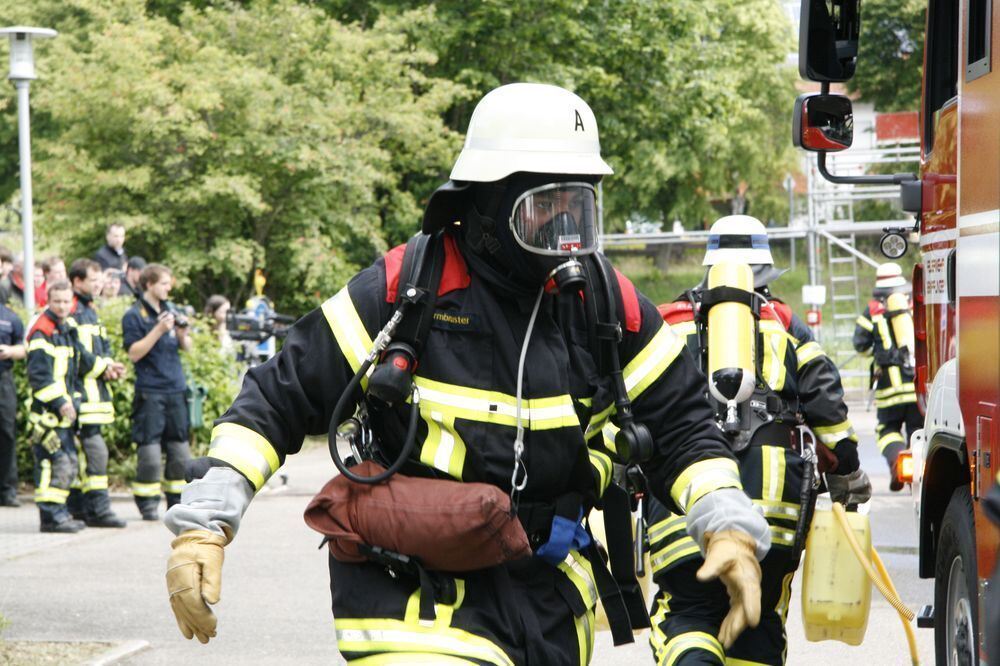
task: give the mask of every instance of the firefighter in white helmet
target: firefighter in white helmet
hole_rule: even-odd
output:
[[[727,377],[751,376],[752,394],[739,396],[737,406],[716,402],[717,421],[737,459],[744,489],[769,522],[772,547],[760,564],[763,573],[760,624],[740,635],[728,630],[726,588],[717,581],[704,581],[696,575],[705,567],[702,553],[684,528],[693,518],[680,515],[653,499],[650,504],[647,523],[652,575],[659,588],[652,610],[651,646],[659,664],[782,664],[786,648],[784,622],[790,591],[812,510],[814,469],[802,449],[816,450],[833,499],[848,505],[864,503],[871,495],[870,483],[859,465],[856,436],[844,402],[842,384],[836,366],[813,339],[808,327],[771,293],[770,284],[786,271],[775,268],[765,227],[752,216],[734,215],[721,218],[711,228],[703,264],[707,269],[706,280],[671,303],[660,306],[660,313],[698,358],[706,372],[701,390],[719,399]],[[809,426],[815,439],[804,434],[799,426]],[[718,357],[727,358],[730,368],[720,367]]]
[[[646,476],[650,490],[671,510],[691,517],[691,537],[732,593],[735,623],[755,623],[759,605],[759,560],[768,552],[770,531],[743,491],[734,458],[713,423],[711,407],[701,394],[698,369],[654,308],[624,277],[607,270],[615,303],[594,295],[599,320],[615,317],[620,325],[595,327],[605,337],[590,339],[581,292],[595,294],[590,276],[610,265],[596,251],[596,183],[612,170],[601,157],[595,115],[581,98],[559,87],[513,83],[490,92],[477,105],[450,181],[431,196],[423,226],[443,255],[433,315],[412,380],[420,392],[416,445],[402,472],[407,475],[493,485],[510,498],[534,555],[461,574],[395,565],[399,553],[360,563],[330,558],[332,604],[338,648],[348,660],[382,663],[580,664],[592,657],[594,607],[609,576],[581,519],[594,505],[620,495],[612,484],[612,463],[626,447]],[[276,358],[249,371],[236,401],[215,425],[206,474],[189,485],[164,520],[175,535],[167,580],[180,631],[206,643],[216,632],[216,619],[206,604],[218,601],[223,548],[234,538],[249,501],[288,456],[300,451],[305,434],[328,432],[337,401],[363,369],[367,353],[392,314],[408,250],[401,246],[356,275],[342,291],[294,325]],[[390,459],[401,450],[397,424],[406,425],[417,401],[381,406],[369,393],[363,399],[378,455]],[[608,419],[629,432],[608,451],[597,436]],[[619,393],[605,364],[616,353],[627,392]],[[635,626],[649,623],[641,600],[638,612],[624,617]],[[453,535],[433,531],[424,537],[451,542]],[[606,351],[596,363],[593,349]]]
[[[922,426],[923,420],[918,409],[915,389],[913,356],[914,348],[912,311],[908,296],[910,289],[899,265],[889,261],[877,267],[875,287],[863,313],[857,318],[853,341],[855,349],[862,354],[872,354],[871,382],[874,389],[877,414],[876,439],[878,448],[890,468],[890,490],[899,491],[904,486],[895,467],[899,453],[908,447],[908,440],[914,431]]]

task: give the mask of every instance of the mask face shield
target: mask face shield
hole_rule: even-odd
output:
[[[510,220],[510,227],[515,241],[525,250],[537,255],[557,257],[569,257],[589,254],[595,251],[597,246],[596,229],[597,210],[595,187],[589,183],[579,182],[548,184],[525,191],[515,200]]]

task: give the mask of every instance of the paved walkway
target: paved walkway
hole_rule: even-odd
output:
[[[321,538],[304,525],[301,515],[310,497],[335,470],[323,446],[290,458],[282,472],[288,480],[273,479],[270,490],[259,495],[247,514],[237,540],[226,549],[222,599],[216,608],[220,619],[219,636],[206,646],[183,639],[176,627],[166,596],[163,574],[172,536],[160,523],[143,523],[129,498],[115,498],[115,510],[130,521],[126,530],[88,530],[76,535],[50,535],[37,533],[37,512],[31,503],[16,509],[0,509],[0,612],[10,623],[2,635],[8,639],[104,641],[146,640],[152,647],[125,661],[130,664],[175,664],[209,659],[216,664],[337,664],[343,662],[336,651],[330,612],[326,551],[316,550]],[[852,415],[865,440],[862,459],[878,490],[872,519],[876,546],[885,546],[884,557],[906,602],[914,609],[931,601],[931,582],[916,579],[915,535],[908,494],[888,495],[885,465],[873,448],[874,414],[861,412]],[[789,663],[841,663],[852,658],[879,664],[907,664],[902,632],[894,613],[875,592],[867,642],[859,649],[834,643],[808,644],[802,636],[797,588],[789,612]],[[652,663],[644,634],[633,647],[613,648],[608,634],[599,635],[594,665]],[[931,664],[931,632],[918,630],[924,664]]]

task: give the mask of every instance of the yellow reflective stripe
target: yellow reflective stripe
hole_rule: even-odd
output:
[[[466,453],[466,446],[455,426],[455,417],[432,409],[430,403],[425,403],[421,396],[420,407],[420,413],[427,426],[428,431],[425,440],[421,446],[420,459],[422,463],[444,472],[456,479],[461,479]]]
[[[40,478],[39,483],[36,489],[43,489],[49,487],[51,480],[51,461],[48,459],[44,459],[40,461]]]
[[[660,377],[681,352],[685,345],[684,340],[673,333],[668,325],[661,323],[661,327],[646,346],[627,364],[623,371],[624,380],[629,399],[634,400],[653,383]]]
[[[69,398],[65,385],[62,381],[56,381],[34,392],[34,397],[40,401],[46,403],[61,397]]]
[[[85,381],[92,381],[104,374],[110,363],[110,359],[103,357],[95,357],[93,367],[84,376]],[[95,383],[95,391],[96,389],[96,381]]]
[[[755,499],[752,502],[763,509],[764,517],[768,518],[794,520],[798,520],[800,513],[800,507],[792,503],[782,501]]]
[[[421,410],[436,411],[450,416],[474,421],[511,426],[516,425],[517,403],[516,396],[494,391],[490,391],[446,383],[417,376],[413,379],[420,391]],[[527,428],[535,431],[580,426],[572,398],[569,394],[555,396],[539,398],[522,398],[521,405],[522,424]]]
[[[586,608],[591,609],[595,606],[598,598],[592,567],[589,561],[576,551],[571,549],[564,561],[559,564],[558,568],[565,573],[579,593]]]
[[[761,446],[762,454],[762,470],[763,480],[762,489],[763,499],[770,500],[781,500],[783,494],[785,479],[785,470],[786,464],[784,447],[766,446]]]
[[[133,481],[131,484],[131,489],[134,496],[141,497],[158,497],[161,493],[161,484],[158,482],[147,483],[143,482]]]
[[[615,412],[615,407],[613,403],[597,413],[592,415],[585,431],[585,437],[588,441],[597,434],[602,432],[607,425],[610,415]],[[616,433],[618,427],[611,424]],[[614,436],[612,432],[611,441],[613,442]],[[604,437],[607,438],[607,432]]]
[[[431,664],[448,666],[453,665],[474,665],[478,662],[458,657],[447,655],[423,653],[398,652],[387,654],[373,655],[346,662],[350,666],[402,666]]]
[[[339,652],[418,652],[459,656],[482,661],[499,666],[513,666],[514,662],[503,651],[499,646],[485,638],[453,627],[427,627],[393,619],[335,619],[334,623]]]
[[[602,497],[611,481],[613,468],[611,458],[602,452],[591,449],[588,452],[591,465],[597,473],[597,493],[598,497]]]
[[[891,397],[896,395],[915,392],[915,386],[913,382],[906,382],[876,390],[875,394],[876,398],[887,397]],[[899,370],[895,366],[890,369],[894,369]]]
[[[780,322],[766,320],[760,322],[764,352],[764,356],[762,364],[762,373],[769,386],[776,391],[780,391],[784,386],[786,379],[785,357],[787,350],[788,343],[791,338],[784,329]]]
[[[78,412],[82,414],[87,413],[114,413],[113,403],[109,402],[85,402],[80,405]]]
[[[886,408],[901,404],[911,403],[915,403],[917,399],[915,393],[909,393],[887,398],[876,398],[875,402],[876,408]]]
[[[95,476],[88,476],[83,481],[81,485],[82,492],[88,492],[96,490],[106,490],[108,487],[108,478],[106,475],[100,476],[93,475]]]
[[[772,540],[772,544],[791,546],[795,543],[795,532],[793,529],[775,526],[771,525],[770,528]]]
[[[352,301],[346,286],[334,296],[324,302],[321,308],[332,331],[340,349],[353,371],[357,372],[367,357],[374,345]],[[367,385],[367,376],[361,382],[363,390]]]
[[[181,493],[186,485],[186,481],[182,480],[162,480],[161,486],[164,493],[178,494]]]
[[[735,460],[724,458],[712,458],[697,462],[689,466],[678,476],[671,489],[671,496],[679,508],[687,512],[696,501],[709,492],[722,488],[731,487],[742,489],[738,468]]]
[[[857,325],[863,328],[869,332],[872,332],[874,327],[873,323],[867,318],[862,315],[859,315],[856,321]]]
[[[677,541],[671,542],[668,546],[653,552],[650,560],[652,573],[654,574],[683,558],[696,554],[700,554],[700,549],[696,542],[686,535]]]
[[[791,586],[794,575],[794,571],[784,575],[782,582],[782,593],[774,610],[781,616],[783,625],[786,621],[791,594]]]
[[[658,522],[649,527],[647,533],[649,543],[653,544],[665,537],[677,532],[686,530],[686,516],[672,516],[668,518]]]
[[[255,490],[260,490],[270,477],[280,466],[279,456],[271,444],[260,434],[244,426],[234,423],[222,423],[213,428],[210,448],[208,456],[230,464],[247,478],[254,486]]]
[[[891,432],[885,435],[884,435],[877,440],[877,446],[880,453],[883,452],[886,447],[893,443],[905,444],[905,439],[901,433],[897,432]]]
[[[28,344],[28,352],[41,350],[52,356],[56,356],[56,347],[47,340],[41,337],[37,337],[30,340]]]
[[[48,488],[39,488],[35,490],[34,499],[35,503],[44,503],[65,504],[70,491],[49,486]]]
[[[592,609],[589,609],[579,617],[574,617],[574,622],[577,635],[578,649],[578,654],[581,666],[586,666],[590,663],[593,647],[595,633],[594,628],[595,614]]]
[[[898,366],[889,366],[888,370],[891,386],[895,388],[898,393],[903,386],[901,370]],[[910,384],[911,388],[913,385],[911,382]]]
[[[456,601],[452,604],[434,603],[435,614],[434,621],[420,619],[419,615],[421,594],[421,588],[417,588],[409,597],[404,617],[404,621],[409,624],[416,624],[423,626],[444,628],[449,627],[455,610],[461,606],[465,595],[465,579],[454,579],[456,589]]]
[[[872,318],[873,327],[877,329],[878,333],[883,349],[890,350],[893,348],[893,344],[887,321],[883,315],[877,315]]]
[[[715,636],[704,632],[685,632],[674,637],[664,645],[661,651],[657,656],[657,663],[661,666],[673,666],[683,654],[691,650],[702,650],[710,653],[717,657],[720,662],[726,660],[721,644]]]
[[[690,335],[697,333],[697,326],[695,321],[685,321],[670,325],[671,328],[674,333],[679,336],[685,338]]]
[[[840,423],[827,426],[819,426],[812,429],[822,443],[830,448],[834,448],[838,442],[846,438],[857,442],[857,435],[850,421],[846,420]]]
[[[670,595],[660,589],[655,600],[655,610],[650,617],[651,625],[650,645],[654,652],[654,656],[658,656],[660,652],[667,642],[667,637],[660,625],[666,620],[670,610],[669,605]]]
[[[798,360],[797,367],[800,370],[807,364],[816,359],[825,356],[825,352],[818,343],[811,341],[796,349],[796,355]]]

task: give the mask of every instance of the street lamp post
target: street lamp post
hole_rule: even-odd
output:
[[[788,226],[790,230],[793,225],[794,201],[794,179],[790,173],[785,176],[783,184],[789,196],[789,203]],[[796,264],[796,245],[794,236],[790,238],[790,269],[795,272]]]
[[[16,26],[0,29],[0,35],[8,35],[10,43],[10,72],[8,77],[16,87],[18,104],[19,160],[20,165],[21,213],[24,252],[23,269],[24,293],[25,306],[30,314],[35,310],[34,288],[33,223],[31,172],[29,98],[30,81],[36,78],[34,63],[32,39],[37,38],[49,38],[57,36],[56,30],[43,28]]]

